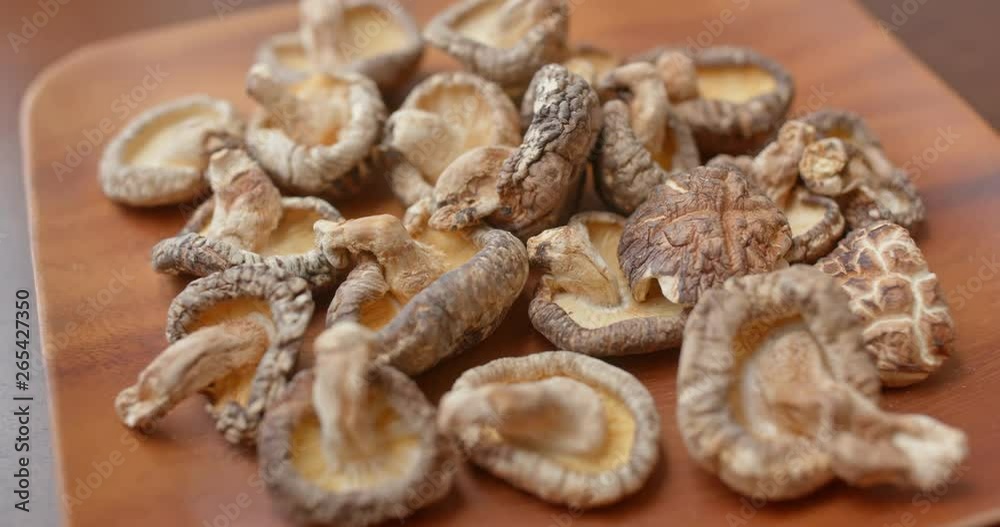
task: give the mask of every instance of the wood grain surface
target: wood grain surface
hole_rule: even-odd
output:
[[[1000,356],[1000,327],[992,321],[1000,300],[1000,145],[990,127],[933,75],[889,37],[854,2],[736,1],[637,0],[616,2],[576,1],[572,37],[633,53],[660,43],[694,40],[750,45],[786,64],[797,80],[796,112],[832,105],[860,111],[881,136],[892,159],[911,168],[929,206],[930,226],[919,240],[952,303],[960,337],[958,355],[930,380],[909,389],[888,391],[883,405],[892,411],[924,412],[968,431],[972,455],[955,482],[928,494],[886,489],[855,490],[836,483],[809,498],[790,503],[769,503],[741,498],[689,461],[675,426],[676,351],[615,360],[650,387],[663,417],[663,461],[643,491],[619,505],[583,513],[545,504],[474,468],[462,469],[458,486],[445,501],[407,520],[413,525],[601,525],[615,520],[637,525],[753,524],[886,525],[986,524],[1000,519],[996,497],[1000,484]],[[243,79],[258,41],[297,22],[294,6],[237,11],[223,17],[113,40],[78,51],[47,69],[30,88],[22,113],[26,171],[43,340],[48,363],[64,514],[68,525],[284,525],[255,476],[254,455],[226,446],[198,401],[188,401],[167,417],[153,436],[134,435],[118,424],[111,401],[166,344],[163,332],[167,306],[185,282],[151,272],[148,249],[180,228],[191,207],[137,210],[116,206],[103,197],[96,182],[96,165],[106,138],[144,108],[196,91],[229,98],[248,112],[253,106],[243,94]],[[497,334],[479,347],[446,362],[418,379],[429,396],[435,401],[463,370],[498,356],[519,355],[552,348],[529,326],[524,295]],[[381,185],[362,200],[336,204],[349,216],[398,209]],[[452,61],[435,51],[425,59],[424,72],[456,68]],[[446,2],[439,0],[417,2],[412,8],[424,22]],[[319,299],[311,336],[319,331],[327,299]]]

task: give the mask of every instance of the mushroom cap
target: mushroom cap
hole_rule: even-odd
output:
[[[591,467],[569,466],[557,457],[507,441],[479,426],[454,431],[460,446],[470,457],[473,462],[511,484],[550,502],[578,508],[592,508],[616,502],[639,490],[651,474],[659,458],[660,418],[653,399],[648,390],[630,373],[592,357],[568,351],[550,351],[519,357],[502,358],[466,371],[456,381],[449,394],[457,393],[494,383],[531,382],[553,377],[565,377],[585,384],[615,403],[615,412],[628,411],[634,428],[630,437],[622,437],[626,444],[615,446],[615,452],[607,452],[608,463],[595,470]],[[612,434],[629,419],[619,415],[608,429]],[[604,405],[606,413],[612,405],[605,401]]]
[[[518,110],[499,85],[467,72],[435,73],[415,87],[398,110],[392,114],[387,122],[380,152],[393,192],[407,207],[432,194],[435,184],[446,167],[459,156],[477,147],[505,146],[516,147],[521,141]]]
[[[822,109],[804,116],[800,120],[814,127],[820,139],[824,138],[835,137],[851,141],[858,145],[882,148],[882,144],[875,133],[859,114],[847,110],[835,109]]]
[[[406,427],[414,432],[419,444],[415,446],[418,456],[399,480],[383,487],[350,490],[339,492],[326,489],[304,477],[291,462],[295,455],[293,437],[296,427],[305,419],[313,415],[312,392],[315,376],[312,370],[300,372],[277,402],[269,409],[261,426],[258,447],[261,476],[281,507],[298,521],[314,523],[335,523],[347,526],[366,526],[394,519],[401,520],[412,513],[437,501],[447,494],[458,466],[454,446],[449,438],[437,430],[434,409],[415,383],[399,371],[384,365],[374,365],[369,375],[370,382],[382,388],[390,405]]]
[[[720,288],[705,292],[689,317],[680,359],[677,383],[677,419],[687,450],[694,460],[707,470],[718,475],[728,486],[746,495],[758,495],[764,489],[769,489],[768,498],[776,500],[795,498],[809,493],[833,479],[830,450],[819,447],[819,438],[793,432],[764,434],[742,409],[734,407],[734,395],[749,370],[757,367],[758,347],[767,342],[772,330],[790,320],[801,319],[801,324],[814,343],[829,373],[836,381],[848,384],[870,401],[877,401],[880,384],[875,368],[860,344],[861,326],[848,308],[846,295],[834,281],[811,267],[798,265],[777,272],[732,278]]]
[[[234,106],[227,101],[203,95],[195,95],[171,101],[149,109],[134,119],[112,139],[104,151],[99,164],[98,177],[103,193],[114,201],[133,206],[155,206],[189,202],[203,194],[209,188],[203,174],[209,158],[214,151],[238,142],[243,137],[245,124]],[[140,141],[147,143],[146,148],[141,148]],[[164,133],[172,136],[166,141]]]
[[[890,386],[903,386],[919,382],[938,369],[953,351],[955,336],[954,324],[936,275],[930,271],[920,250],[904,228],[890,223],[880,223],[869,227],[853,231],[831,254],[817,263],[816,267],[836,280],[850,295],[850,308],[865,324],[863,336],[865,347],[875,360],[883,384]]]
[[[661,292],[668,300],[685,305],[694,305],[703,292],[721,284],[730,277],[771,271],[784,264],[782,258],[792,246],[792,235],[787,219],[774,203],[751,184],[738,171],[723,167],[699,167],[686,174],[683,182],[684,192],[667,185],[656,187],[648,199],[635,211],[626,224],[618,250],[622,269],[628,278],[633,295],[638,300],[644,300],[653,282],[658,282]]]
[[[529,307],[529,316],[534,327],[556,346],[593,356],[608,356],[644,353],[680,347],[689,309],[680,307],[675,310],[657,309],[661,304],[671,305],[663,299],[650,300],[649,304],[657,303],[651,311],[643,312],[643,304],[634,301],[628,287],[628,283],[618,263],[617,252],[618,241],[626,219],[615,214],[604,212],[584,212],[574,216],[565,227],[552,229],[527,241],[532,266],[540,268],[543,275]],[[581,256],[597,259],[591,264],[598,267],[611,288],[617,292],[618,303],[609,307],[587,299],[582,295],[562,291],[558,285],[562,269],[553,269],[555,260],[576,251]],[[575,309],[561,305],[562,298],[582,298]],[[566,279],[593,282],[601,278],[580,274]],[[575,240],[586,240],[587,248],[575,247]],[[569,263],[569,270],[582,271],[581,266]],[[593,310],[593,316],[578,311]],[[591,287],[600,287],[604,284],[584,284]],[[591,225],[600,226],[591,233]],[[599,229],[612,229],[610,234]]]
[[[842,238],[846,227],[845,219],[836,201],[827,197],[814,194],[804,188],[798,187],[793,192],[790,202],[782,209],[788,219],[792,234],[792,246],[784,258],[791,263],[813,263],[830,253]]]
[[[676,103],[677,111],[691,127],[701,155],[707,158],[720,154],[748,154],[756,152],[772,137],[784,119],[794,95],[794,83],[788,71],[777,62],[749,48],[718,46],[690,51],[681,48],[659,47],[638,55],[635,60],[655,63],[664,52],[682,52],[691,57],[697,69],[730,69],[734,71],[720,73],[718,85],[719,96],[715,97],[716,88],[699,72],[698,85],[702,96]],[[741,87],[739,97],[724,98],[723,92],[735,86]],[[740,86],[739,78],[742,74],[745,86]]]
[[[426,47],[419,27],[408,11],[398,2],[391,0],[341,0],[349,21],[355,13],[355,23],[378,24],[378,32],[373,35],[369,34],[367,27],[343,34],[352,40],[343,44],[346,51],[359,57],[336,69],[324,68],[311,63],[299,32],[279,33],[265,40],[257,49],[256,62],[269,65],[281,82],[295,83],[304,80],[315,71],[347,71],[360,74],[374,81],[383,93],[392,92],[404,86],[415,74]],[[371,40],[386,35],[402,41],[392,41],[389,48],[371,45]],[[360,45],[356,39],[369,39],[367,45]],[[364,53],[369,49],[374,49],[374,53]]]
[[[508,232],[482,227],[471,230],[468,235],[477,247],[477,252],[461,265],[443,274],[412,297],[377,331],[385,350],[384,360],[408,374],[414,375],[426,370],[441,360],[476,345],[495,331],[520,293],[528,278],[528,260],[524,245]],[[359,262],[338,289],[327,313],[327,326],[346,320],[363,321],[365,306],[387,296],[389,289],[383,268],[374,260]]]
[[[371,173],[369,158],[380,137],[386,117],[386,109],[376,86],[370,79],[359,74],[343,72],[318,74],[310,79],[324,78],[331,83],[329,99],[343,98],[342,109],[346,118],[336,131],[333,142],[328,144],[301,144],[283,128],[283,116],[276,116],[263,109],[255,113],[246,135],[247,146],[252,154],[269,173],[277,186],[287,193],[314,195],[337,199],[351,197],[361,191]],[[311,82],[307,80],[287,88],[293,92]]]
[[[198,207],[188,222],[177,235],[159,242],[151,251],[152,266],[157,272],[182,275],[205,276],[232,267],[248,264],[261,264],[306,279],[312,287],[322,287],[336,283],[349,266],[349,261],[346,256],[332,260],[313,245],[309,250],[303,252],[264,254],[237,248],[227,243],[204,236],[200,233],[209,225],[215,205],[215,201],[210,199]],[[313,241],[312,222],[307,221],[310,216],[331,221],[342,221],[343,217],[337,209],[322,199],[311,197],[281,198],[285,219],[305,215],[306,219],[295,222],[282,220],[275,232],[294,242],[295,238],[306,236]],[[303,224],[306,228],[304,232],[299,232]]]
[[[605,102],[603,109],[604,123],[598,143],[594,150],[594,179],[597,193],[610,208],[622,214],[630,214],[647,198],[654,187],[670,180],[672,174],[692,169],[700,165],[700,158],[692,131],[684,119],[664,101],[667,123],[663,152],[655,155],[637,138],[630,121],[630,110],[627,103],[617,100]]]
[[[562,63],[564,67],[588,81],[592,86],[596,86],[601,79],[611,70],[621,65],[623,60],[621,56],[611,51],[596,45],[587,43],[576,43],[570,47],[567,57]]]
[[[274,322],[276,332],[255,369],[245,405],[231,399],[221,406],[211,404],[206,407],[216,421],[216,427],[230,443],[252,444],[255,440],[259,423],[265,412],[283,391],[295,365],[304,334],[313,313],[314,305],[308,285],[305,280],[263,264],[254,264],[233,267],[191,282],[172,302],[168,311],[166,335],[169,342],[174,343],[201,327],[247,313],[227,303],[243,300],[258,300],[264,302],[261,306],[247,305],[252,310],[262,309]]]
[[[463,0],[448,7],[428,23],[424,35],[428,42],[456,58],[470,71],[502,86],[508,93],[519,97],[525,90],[538,70],[547,64],[562,62],[567,53],[569,7],[566,0]],[[497,35],[497,31],[511,35]],[[501,13],[495,13],[500,10],[511,10]],[[458,26],[466,25],[465,30]]]

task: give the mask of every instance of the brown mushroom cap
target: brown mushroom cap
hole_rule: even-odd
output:
[[[638,303],[632,296],[618,261],[617,249],[626,218],[611,213],[584,212],[574,216],[566,226],[548,230],[527,241],[530,263],[544,273],[529,307],[529,315],[534,327],[558,347],[594,356],[609,356],[651,352],[679,347],[689,309],[671,302],[659,295]]]
[[[361,527],[395,519],[401,521],[418,510],[436,502],[449,492],[458,464],[454,445],[449,438],[437,429],[434,409],[414,382],[391,366],[367,363],[355,383],[347,372],[341,382],[326,386],[321,383],[323,372],[310,370],[299,373],[278,402],[269,409],[260,429],[259,451],[261,476],[283,510],[297,521]],[[336,465],[331,464],[325,450],[334,446],[347,447],[354,436],[373,450],[357,457],[346,454],[338,456]],[[338,343],[336,360],[350,360],[346,346],[375,344],[365,339],[361,342]],[[338,427],[343,436],[331,445],[333,438],[326,435],[325,426]],[[350,398],[357,388],[361,388],[360,401]],[[378,441],[371,433],[393,434]],[[316,406],[317,400],[332,405],[322,410]],[[323,423],[329,411],[336,421]]]
[[[795,266],[778,272],[734,278],[704,294],[688,320],[678,374],[678,424],[690,455],[705,469],[718,475],[726,485],[748,496],[765,492],[771,500],[793,499],[812,492],[837,476],[859,486],[887,483],[928,489],[945,482],[967,453],[965,435],[925,416],[888,414],[877,408],[879,378],[861,343],[861,325],[849,309],[846,295],[833,280],[808,266]]]
[[[210,171],[220,179],[213,184],[217,194],[198,208],[178,235],[159,242],[150,253],[154,270],[165,273],[204,276],[237,265],[260,263],[306,279],[313,287],[321,287],[336,282],[349,265],[346,255],[324,255],[315,245],[313,226],[318,220],[343,221],[342,215],[333,206],[318,198],[281,198],[260,167],[240,151],[228,150],[214,155]],[[217,206],[225,207],[229,219],[220,227]],[[248,232],[238,232],[249,226],[259,227]],[[232,178],[225,182],[220,178]]]
[[[836,198],[847,220],[847,225],[853,229],[864,228],[886,220],[896,223],[912,231],[925,219],[926,210],[923,202],[908,174],[890,161],[876,135],[858,114],[844,110],[826,109],[804,116],[803,121],[813,126],[821,140],[811,145],[803,157],[800,169],[804,183],[815,192]]]
[[[700,153],[707,158],[720,154],[752,154],[761,148],[777,131],[789,108],[794,94],[794,84],[790,74],[779,63],[748,48],[719,46],[692,51],[666,47],[655,48],[637,56],[636,60],[655,63],[663,53],[684,52],[693,60],[697,76],[698,97],[675,102],[678,112],[691,127]]]
[[[599,85],[600,90],[607,98],[620,97],[624,100],[610,100],[603,105],[604,123],[595,151],[594,170],[595,186],[600,197],[612,210],[629,215],[644,201],[655,186],[669,181],[674,174],[700,166],[700,157],[690,127],[669,104],[663,82],[655,68],[645,63],[634,63],[613,70],[605,75]]]
[[[279,188],[288,193],[316,195],[337,199],[353,196],[363,189],[370,172],[369,157],[378,141],[386,115],[386,110],[375,84],[365,76],[353,73],[316,74],[301,82],[290,85],[279,84],[267,66],[255,65],[248,75],[248,91],[264,108],[256,113],[247,132],[247,145],[255,157],[271,174]]]
[[[627,221],[618,250],[618,257],[635,299],[644,300],[654,283],[658,283],[662,295],[670,301],[684,305],[694,305],[703,292],[721,284],[729,277],[772,271],[785,263],[782,258],[791,247],[792,239],[788,221],[775,204],[745,179],[738,171],[723,167],[699,167],[686,174],[682,191],[667,185],[656,187],[650,196]]]
[[[578,508],[592,508],[616,502],[639,490],[651,474],[659,456],[660,420],[650,392],[632,374],[594,358],[568,351],[552,351],[515,358],[501,358],[465,372],[442,399],[439,414],[439,426],[454,435],[473,462],[513,485],[550,502]],[[579,412],[586,409],[586,418]]]
[[[392,190],[407,207],[432,194],[435,185],[446,168],[462,154],[479,147],[505,146],[516,147],[521,141],[518,111],[511,100],[498,85],[470,73],[456,72],[434,74],[414,88],[400,108],[389,117],[380,149]]]
[[[481,342],[498,327],[525,284],[528,274],[527,255],[523,244],[509,233],[484,227],[455,232],[439,231],[427,226],[427,215],[411,215],[405,233],[391,234],[402,230],[393,217],[375,217],[349,221],[333,230],[317,225],[323,247],[349,251],[358,258],[358,264],[338,289],[327,314],[328,327],[343,320],[356,321],[378,332],[385,350],[385,360],[406,373],[413,375],[428,369],[439,361]]]
[[[512,95],[521,96],[538,70],[547,64],[561,62],[567,55],[567,46],[569,7],[566,0],[463,0],[454,4],[435,17],[425,28],[425,37],[428,42],[456,58],[468,69],[474,73],[499,84]]]
[[[202,194],[208,187],[203,175],[211,154],[218,150],[241,142],[245,125],[232,103],[204,95],[196,95],[175,100],[152,108],[142,113],[113,138],[103,152],[99,167],[99,181],[106,196],[114,201],[135,206],[155,206],[188,202]]]
[[[791,263],[813,263],[831,253],[843,236],[846,226],[845,219],[836,201],[813,193],[803,188],[796,188],[789,201],[782,210],[788,220],[793,238],[791,248],[784,258]]]
[[[865,347],[875,360],[882,382],[889,386],[903,386],[919,382],[938,369],[954,349],[954,324],[935,274],[929,271],[927,263],[918,247],[905,229],[895,224],[881,223],[867,228],[855,230],[832,254],[817,263],[817,268],[835,278],[851,298],[850,309],[863,320],[865,327],[863,336]]]
[[[267,408],[283,390],[295,364],[301,341],[312,314],[314,305],[307,283],[303,280],[263,264],[234,267],[192,282],[174,300],[169,308],[166,335],[171,345],[140,374],[137,384],[122,391],[115,400],[116,411],[128,427],[145,429],[194,391],[200,391],[210,399],[207,409],[216,421],[218,430],[232,443],[254,444],[259,421]]]
[[[452,189],[454,193],[436,191],[434,197],[438,208],[430,220],[431,226],[441,229],[462,229],[485,222],[494,227],[512,232],[520,238],[525,239],[567,220],[575,209],[584,180],[583,175],[587,160],[601,127],[601,116],[598,96],[586,81],[559,65],[551,64],[539,70],[528,90],[533,93],[531,111],[532,119],[521,146],[504,159],[504,152],[475,150],[466,154],[496,167],[495,191],[481,176],[493,174],[494,170],[466,170],[469,164],[461,165],[456,161],[440,179],[437,186]],[[478,188],[481,194],[470,193],[469,188]]]
[[[392,0],[368,0],[312,1],[301,1],[302,9],[301,31],[277,34],[264,41],[258,48],[256,61],[269,66],[280,81],[292,83],[304,80],[317,71],[327,72],[348,71],[363,75],[374,81],[382,92],[392,92],[406,84],[415,73],[424,52],[424,41],[417,23],[400,3]],[[306,8],[310,4],[319,9]]]

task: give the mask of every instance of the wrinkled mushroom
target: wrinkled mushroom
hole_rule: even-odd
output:
[[[529,315],[534,327],[558,347],[596,356],[607,356],[649,352],[680,347],[688,309],[659,295],[650,295],[642,302],[634,300],[619,263],[617,250],[626,218],[611,213],[599,212],[584,212],[574,216],[567,226],[550,229],[530,239],[527,245],[531,265],[543,273],[539,286],[529,307]]]
[[[474,73],[499,84],[510,94],[518,97],[523,93],[538,70],[547,64],[560,62],[567,57],[567,46],[569,7],[566,0],[462,0],[448,8],[432,20],[425,29],[425,37],[429,43],[451,55]]]
[[[810,145],[804,153],[800,167],[801,177],[806,186],[816,193],[832,197],[838,201],[851,229],[862,228],[883,221],[890,221],[912,230],[925,219],[926,211],[922,199],[906,172],[895,166],[887,157],[879,140],[859,115],[842,110],[820,110],[802,119],[814,127],[820,140]]]
[[[241,144],[245,125],[233,105],[226,101],[203,95],[198,95],[175,100],[153,108],[141,114],[112,139],[103,153],[99,167],[99,179],[103,193],[114,201],[133,206],[154,206],[183,203],[194,200],[206,190],[207,184],[203,176],[209,158],[216,150]]]
[[[451,163],[462,154],[478,147],[502,146],[517,147],[521,142],[519,116],[516,107],[498,85],[469,73],[436,73],[414,88],[400,108],[389,117],[380,150],[391,186],[397,196],[407,207],[430,195],[440,176]]]
[[[783,124],[775,141],[769,144],[755,157],[719,155],[708,163],[713,166],[728,165],[736,167],[776,204],[787,217],[793,237],[792,247],[784,258],[792,263],[804,262],[812,263],[831,252],[843,235],[845,227],[845,220],[837,203],[831,199],[813,192],[799,184],[799,164],[805,150],[815,139],[816,133],[813,127],[800,121],[792,120]]]
[[[299,194],[319,195],[336,199],[352,196],[361,190],[370,174],[369,157],[379,138],[386,115],[386,110],[375,84],[370,80],[356,73],[315,74],[305,80],[291,85],[278,83],[267,66],[258,64],[251,69],[248,76],[248,93],[263,107],[252,119],[247,135],[247,144],[253,154],[274,178],[276,184],[284,191]]]
[[[215,195],[199,207],[178,235],[160,242],[152,250],[153,269],[164,273],[203,276],[237,265],[262,263],[308,280],[312,286],[324,286],[336,281],[349,264],[346,255],[324,255],[315,245],[313,226],[318,220],[343,221],[339,211],[318,197],[283,198],[263,170],[243,150],[223,150],[213,155],[207,172]]]
[[[671,302],[687,306],[694,305],[703,292],[719,285],[730,277],[771,271],[784,265],[783,257],[791,247],[792,239],[788,221],[775,204],[745,179],[739,172],[728,167],[699,167],[685,175],[683,193],[668,185],[657,186],[650,196],[626,222],[618,249],[618,258],[635,300],[642,302],[659,286],[661,295]]]
[[[589,44],[578,44],[570,48],[568,56],[561,64],[570,71],[584,79],[593,86],[597,86],[599,82],[611,71],[621,65],[623,59],[611,51]]]
[[[458,464],[455,448],[450,439],[436,428],[435,411],[416,384],[399,370],[372,361],[380,353],[378,336],[361,326],[347,321],[328,329],[316,339],[316,367],[298,374],[281,399],[268,412],[260,428],[259,452],[261,476],[281,507],[297,521],[360,527],[404,518],[444,497],[450,490]]]
[[[292,83],[302,81],[317,72],[333,73],[347,71],[361,74],[375,82],[383,92],[392,92],[403,86],[415,73],[424,51],[423,38],[417,24],[399,2],[390,0],[300,0],[301,19],[299,32],[277,34],[263,42],[257,52],[257,62],[268,65],[280,81]]]
[[[690,128],[669,104],[666,89],[657,69],[646,63],[633,63],[615,69],[608,73],[599,84],[599,90],[604,96],[604,124],[598,145],[595,149],[594,178],[598,194],[609,207],[623,214],[630,214],[648,197],[653,188],[670,180],[672,175],[700,166],[700,157]]]
[[[690,455],[705,469],[714,473],[727,485],[742,494],[758,496],[764,491],[769,501],[802,497],[837,477],[857,486],[891,484],[927,490],[946,483],[967,454],[965,434],[926,416],[888,413],[878,408],[879,377],[861,342],[861,324],[848,307],[847,297],[835,281],[809,266],[796,266],[770,274],[729,279],[722,288],[706,292],[689,318],[678,373],[678,424]]]
[[[254,444],[258,425],[265,411],[283,390],[295,364],[301,341],[312,314],[314,305],[306,281],[279,270],[258,264],[236,267],[193,281],[173,301],[168,312],[166,335],[170,345],[141,372],[136,384],[123,390],[115,399],[115,408],[122,422],[130,428],[146,430],[180,402],[198,391],[209,399],[207,410],[215,420],[217,429],[232,443]]]
[[[430,219],[430,226],[444,230],[466,228],[484,222],[494,227],[512,232],[520,238],[525,239],[565,221],[575,210],[584,179],[583,175],[588,155],[592,149],[601,127],[601,116],[598,96],[586,81],[559,65],[551,64],[541,69],[531,83],[531,123],[519,148],[489,147],[471,150],[453,162],[439,179],[434,192],[435,211]]]
[[[533,354],[525,357],[499,359],[465,372],[441,400],[438,417],[439,427],[455,436],[472,461],[505,481],[546,501],[582,509],[615,503],[638,491],[650,476],[659,456],[660,420],[652,397],[646,388],[628,372],[593,358],[566,350]]]
[[[424,371],[443,359],[479,343],[492,333],[502,321],[526,282],[528,273],[527,255],[522,243],[505,231],[481,227],[460,231],[440,231],[427,226],[427,214],[419,203],[410,210],[405,224],[393,216],[371,216],[341,223],[321,222],[315,225],[320,245],[337,256],[343,250],[355,256],[358,263],[337,291],[327,314],[328,327],[345,320],[355,321],[377,332],[384,344],[386,361],[410,375]]]
[[[955,335],[954,324],[936,276],[931,272],[920,250],[904,228],[890,223],[882,223],[854,231],[832,254],[817,263],[818,268],[835,279],[849,293],[851,310],[865,323],[863,335],[865,347],[875,360],[882,383],[888,386],[904,386],[919,382],[938,369],[953,351]]]
[[[662,55],[683,52],[679,49],[658,48],[639,55],[637,59],[658,65],[677,111],[692,129],[700,153],[707,158],[720,154],[742,155],[755,153],[772,137],[784,119],[794,94],[794,86],[791,76],[779,63],[748,48],[717,46],[686,52],[691,60],[691,64],[679,59],[661,60]],[[693,88],[690,80],[693,76],[696,80]]]

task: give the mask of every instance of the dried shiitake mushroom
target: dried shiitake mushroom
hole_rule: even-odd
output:
[[[730,277],[771,271],[784,265],[783,257],[791,247],[792,237],[788,221],[775,204],[750,183],[736,170],[729,167],[698,167],[683,175],[683,192],[670,185],[657,186],[648,198],[625,223],[618,250],[618,258],[635,300],[644,301],[658,286],[663,297],[671,302],[683,305],[694,305],[703,292],[719,285]]]
[[[550,502],[583,509],[614,503],[639,490],[651,474],[659,457],[660,419],[651,395],[637,379],[627,372],[594,358],[568,351],[552,351],[515,358],[503,358],[466,371],[441,400],[438,417],[439,427],[455,436],[473,462],[513,485]]]
[[[800,166],[801,177],[806,186],[815,193],[833,197],[839,202],[851,229],[862,228],[883,221],[891,221],[911,230],[924,220],[927,211],[907,172],[893,165],[886,155],[880,142],[860,116],[843,110],[823,110],[806,116],[802,119],[814,127],[820,140],[810,145],[804,153]]]
[[[115,408],[123,423],[130,428],[146,430],[181,401],[197,392],[203,393],[210,400],[206,408],[216,421],[217,429],[232,443],[251,444],[255,441],[258,425],[266,409],[282,392],[295,364],[302,338],[315,307],[307,283],[301,279],[262,264],[236,267],[193,281],[174,300],[169,308],[166,335],[170,345],[141,372],[136,384],[122,391],[115,399]]]
[[[598,96],[586,81],[559,65],[551,64],[541,69],[532,81],[524,113],[531,113],[531,121],[520,147],[514,150],[504,147],[485,147],[472,150],[455,160],[439,178],[433,195],[435,210],[430,220],[431,227],[445,230],[466,228],[484,222],[494,227],[512,232],[520,238],[525,239],[565,221],[576,208],[588,155],[594,145],[601,126],[601,114]]]
[[[343,223],[321,222],[316,225],[319,244],[336,258],[345,250],[356,257],[357,265],[338,289],[329,309],[327,320],[329,326],[345,320],[355,321],[377,332],[384,344],[385,360],[408,374],[418,374],[441,360],[481,342],[499,326],[527,280],[528,262],[523,244],[509,233],[483,226],[460,231],[440,231],[427,226],[427,214],[419,203],[410,210],[405,224],[395,217],[386,215],[354,219]]]
[[[527,244],[531,265],[544,273],[529,308],[532,325],[558,347],[596,356],[607,356],[649,352],[679,347],[689,309],[658,295],[648,294],[644,301],[635,301],[618,261],[618,247],[626,218],[607,212],[584,212],[574,216],[567,226],[550,229],[530,239]]]
[[[279,401],[269,409],[260,429],[259,452],[261,476],[279,505],[297,521],[360,527],[404,518],[444,497],[449,492],[458,464],[455,448],[451,440],[437,429],[435,411],[416,384],[400,371],[373,360],[381,353],[379,339],[372,331],[350,321],[329,328],[316,339],[316,367],[298,374]]]
[[[672,175],[700,166],[700,157],[690,128],[671,106],[668,101],[666,88],[656,68],[648,63],[633,63],[615,69],[605,75],[598,86],[604,100],[604,126],[600,135],[599,145],[595,148],[594,177],[598,194],[609,207],[624,214],[630,214],[647,198],[654,187],[669,181]]]
[[[415,73],[424,50],[423,38],[417,24],[399,2],[390,0],[300,0],[301,21],[299,33],[280,33],[263,42],[257,51],[257,62],[268,65],[281,82],[299,82],[318,72],[338,72],[349,71],[363,75],[374,81],[383,92],[391,92],[403,86]]]
[[[269,67],[258,64],[251,69],[248,76],[248,92],[263,108],[252,118],[247,135],[247,143],[254,156],[268,171],[283,191],[299,194],[319,195],[336,199],[352,196],[360,191],[370,173],[369,158],[379,139],[386,116],[386,109],[375,84],[364,76],[353,73],[318,73],[296,84],[284,84],[276,81]]]
[[[623,59],[611,51],[589,44],[579,44],[570,47],[568,58],[562,62],[563,66],[587,81],[593,86],[597,86],[599,82],[609,72],[621,65]]]
[[[805,262],[812,263],[831,252],[843,235],[845,227],[845,220],[837,203],[832,199],[816,194],[799,184],[799,164],[806,147],[815,141],[816,132],[813,127],[801,121],[791,120],[783,124],[775,141],[769,144],[755,157],[719,155],[708,163],[713,166],[729,165],[737,168],[746,176],[780,208],[787,218],[793,235],[793,245],[784,258],[791,263]]]
[[[865,323],[863,335],[865,348],[874,357],[882,383],[889,386],[905,386],[922,380],[938,369],[953,350],[955,337],[954,324],[935,274],[931,272],[920,250],[904,228],[890,223],[881,223],[870,227],[856,230],[831,254],[816,264],[818,268],[834,278],[849,293],[851,310]]]
[[[814,268],[801,265],[773,273],[733,278],[721,288],[704,293],[688,320],[678,373],[678,424],[690,455],[705,469],[718,475],[725,484],[744,495],[765,495],[772,501],[804,496],[837,477],[857,486],[888,484],[930,489],[947,482],[967,454],[966,435],[927,416],[891,414],[878,408],[879,377],[863,347],[861,324],[848,307],[848,297],[834,280]]]
[[[152,250],[152,265],[157,272],[203,276],[234,266],[253,263],[263,263],[306,279],[314,286],[323,286],[334,282],[349,265],[347,256],[325,255],[316,247],[313,226],[318,220],[343,221],[339,211],[318,197],[283,198],[260,166],[242,150],[229,149],[217,152],[211,159],[207,173],[214,193],[214,197],[201,205],[178,235],[160,242]]]
[[[154,206],[183,203],[193,200],[203,193],[207,186],[203,174],[211,154],[220,149],[234,146],[242,142],[245,125],[233,105],[226,101],[202,95],[175,100],[153,108],[141,114],[112,139],[103,153],[99,167],[99,180],[104,194],[114,201],[135,206]]]
[[[425,29],[425,38],[433,45],[453,56],[472,72],[499,84],[509,93],[516,96],[523,94],[536,72],[546,64],[563,62],[567,55],[567,44],[569,8],[567,0],[462,0],[448,8],[432,20]]]
[[[772,137],[784,119],[794,94],[794,86],[791,76],[779,63],[748,48],[719,46],[686,52],[691,60],[689,64],[673,55],[665,60],[661,55],[681,53],[679,48],[658,48],[639,55],[636,59],[657,64],[660,70],[677,111],[692,128],[700,153],[707,158],[720,154],[742,155],[755,153]],[[696,82],[692,88],[690,80],[693,76]]]
[[[479,147],[501,146],[516,148],[521,142],[521,136],[518,109],[499,86],[470,73],[436,73],[414,88],[400,108],[389,117],[380,150],[390,184],[396,195],[407,207],[432,194],[434,186],[447,167],[462,154]]]

